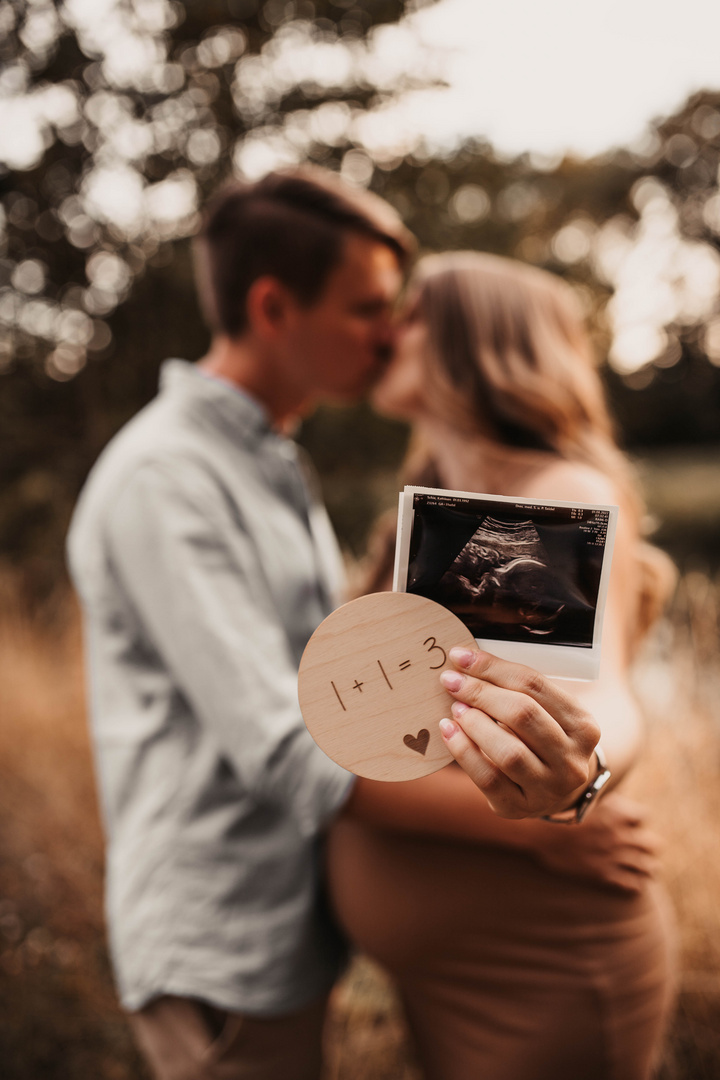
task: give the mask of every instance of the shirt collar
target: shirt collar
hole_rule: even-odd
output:
[[[247,439],[248,435],[257,438],[274,433],[268,414],[262,404],[243,389],[226,380],[205,373],[196,365],[180,359],[171,359],[164,362],[161,368],[160,381],[161,391],[180,395],[194,404],[212,412],[214,421],[220,424],[231,436]]]

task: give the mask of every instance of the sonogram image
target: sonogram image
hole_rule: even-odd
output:
[[[458,501],[415,494],[414,519],[406,590],[429,597],[456,613],[475,637],[591,648],[608,515],[606,511],[548,506],[529,507],[487,499]]]

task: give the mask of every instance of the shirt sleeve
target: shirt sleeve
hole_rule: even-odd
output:
[[[222,753],[230,760],[248,796],[289,807],[303,833],[313,834],[329,820],[348,796],[354,777],[319,750],[304,726],[298,703],[296,666],[277,615],[255,544],[217,481],[197,464],[174,462],[144,464],[126,482],[108,514],[106,538],[110,562],[151,643],[202,725],[211,731]]]

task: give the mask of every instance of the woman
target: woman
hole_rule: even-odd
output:
[[[383,828],[395,815],[392,790],[388,792],[389,815],[350,812],[334,826],[328,846],[330,888],[338,917],[354,942],[394,974],[428,1080],[643,1080],[650,1076],[670,1003],[672,956],[670,924],[664,897],[651,877],[654,846],[632,804],[611,792],[582,826],[563,826],[543,821],[506,821],[487,807],[457,828],[457,840],[412,836]],[[569,684],[572,692],[594,713],[612,750],[614,776],[620,776],[633,764],[641,744],[639,718],[626,678],[637,644],[659,609],[668,579],[665,565],[640,538],[640,506],[625,460],[615,444],[589,344],[571,288],[546,272],[494,256],[460,253],[423,259],[414,281],[394,360],[373,396],[379,411],[413,421],[417,445],[408,468],[411,483],[519,497],[621,505],[606,616],[601,677],[595,684]],[[456,695],[452,722],[443,725],[448,746],[472,778],[485,781],[488,763],[471,738],[482,730],[482,713],[468,707],[484,684],[468,679]],[[389,587],[389,548],[378,561],[369,591]],[[468,778],[453,765],[439,774],[449,795]],[[423,781],[415,781],[417,820],[423,817]],[[452,833],[451,822],[433,831],[429,812],[430,831]]]

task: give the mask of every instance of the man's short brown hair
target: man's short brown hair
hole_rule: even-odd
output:
[[[292,170],[272,172],[256,183],[232,183],[217,194],[208,205],[196,243],[196,263],[199,293],[206,318],[212,331],[237,339],[247,328],[246,297],[254,281],[265,275],[275,277],[294,292],[300,302],[309,306],[320,297],[329,276],[341,260],[344,237],[349,230],[377,239],[396,253],[400,267],[405,268],[415,243],[393,208],[381,198],[362,189],[351,188],[330,171],[308,166]]]

